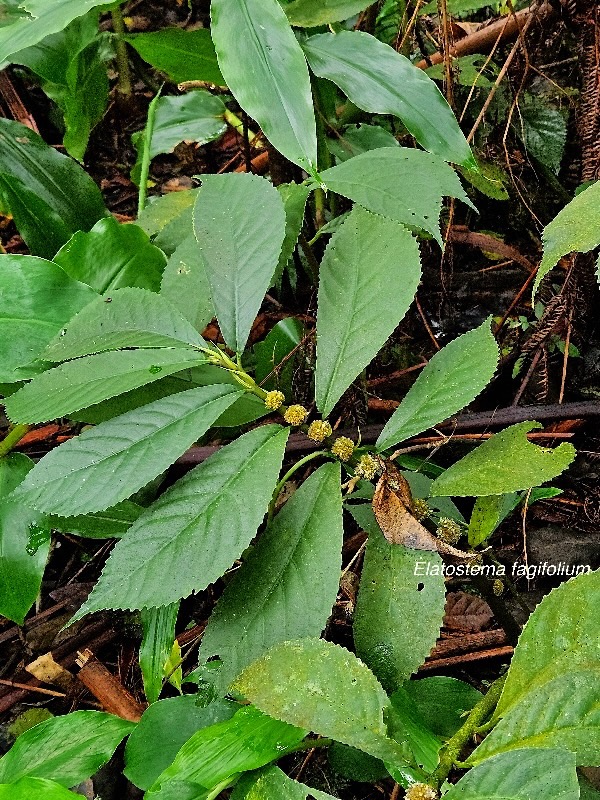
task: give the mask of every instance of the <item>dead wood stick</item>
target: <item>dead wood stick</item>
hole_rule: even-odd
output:
[[[77,655],[77,663],[80,667],[78,677],[80,681],[100,703],[105,710],[123,719],[138,723],[146,707],[138,703],[135,699],[110,671],[96,658],[91,650],[87,649]]]
[[[535,13],[541,21],[547,19],[554,15],[554,10],[548,3],[537,6],[531,6],[507,17],[499,19],[479,29],[459,40],[449,50],[450,55],[456,58],[475,53],[484,52],[492,47],[499,38],[501,43],[515,38],[530,16]],[[416,66],[421,69],[426,69],[432,65],[442,63],[444,56],[442,52],[437,52],[427,58],[417,62]]]
[[[518,251],[513,247],[502,242],[489,235],[481,233],[477,233],[458,226],[453,226],[447,233],[447,239],[453,243],[465,244],[473,246],[485,251],[490,251],[498,254],[517,263],[531,273],[536,271],[537,267]]]
[[[28,127],[35,132],[39,134],[39,130],[33,117],[26,108],[23,103],[7,73],[3,70],[0,74],[0,93],[14,119],[18,122]]]
[[[487,631],[453,636],[439,640],[429,655],[428,660],[432,660],[491,648],[506,645],[507,641],[506,632],[502,629],[494,629]]]
[[[444,668],[460,666],[466,663],[474,662],[494,658],[507,658],[513,655],[514,648],[510,646],[506,646],[487,650],[477,651],[475,652],[431,661],[427,661],[419,668],[418,672],[421,673]]]

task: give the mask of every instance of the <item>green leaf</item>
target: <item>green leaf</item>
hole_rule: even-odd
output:
[[[192,233],[192,208],[200,189],[191,189],[182,191],[172,192],[162,196],[150,198],[147,205],[138,218],[137,223],[149,236],[155,237],[171,226],[178,234],[177,236],[169,235],[169,246],[164,241],[158,244],[167,255],[171,255],[177,245]],[[187,217],[187,224],[183,223]],[[173,241],[176,237],[178,241]]]
[[[439,636],[444,614],[445,596],[444,576],[428,576],[426,580],[418,575],[417,565],[426,561],[438,565],[442,563],[438,554],[425,553],[389,543],[383,536],[371,511],[368,529],[369,536],[353,625],[354,640],[357,654],[375,673],[386,690],[394,691],[425,661]]]
[[[439,157],[415,149],[386,147],[359,155],[321,173],[320,178],[327,188],[362,205],[370,211],[398,221],[412,228],[419,228],[431,233],[441,245],[439,221],[442,196],[456,197],[472,207],[454,170]]]
[[[55,419],[157,380],[170,374],[204,363],[205,358],[197,352],[182,348],[160,349],[127,350],[101,353],[65,363],[38,376],[5,401],[5,409],[9,418],[16,422],[34,423]]]
[[[199,651],[200,662],[218,655],[223,663],[219,675],[220,684],[224,690],[240,672],[274,645],[283,641],[320,635],[330,615],[338,592],[343,532],[339,464],[325,464],[304,482],[274,519],[220,598],[206,628]]]
[[[20,233],[33,255],[52,258],[62,245],[78,230],[88,231],[100,219],[108,215],[100,191],[93,181],[77,163],[48,146],[39,135],[24,125],[5,119],[0,119],[0,198],[5,212],[10,212]],[[85,1],[77,0],[77,6],[86,5]],[[2,34],[8,28],[0,28]]]
[[[34,466],[33,461],[23,454],[13,453],[0,460],[0,614],[20,625],[38,596],[49,550],[50,528],[41,515],[24,506],[9,496]]]
[[[188,81],[204,81],[218,85],[225,83],[218,66],[216,55],[209,30],[205,28],[194,30],[183,30],[177,27],[173,27],[151,32],[129,35],[125,37],[143,59],[162,72],[166,73],[173,83],[179,84]]]
[[[202,789],[211,790],[224,781],[246,771],[259,768],[281,757],[285,752],[298,744],[305,737],[305,732],[264,715],[256,708],[246,707],[240,709],[231,719],[199,730],[180,749],[173,763],[158,778],[146,796],[148,800],[163,800],[171,795],[166,794],[171,783],[193,783],[199,795]]]
[[[289,183],[279,185],[277,188],[284,202],[286,220],[284,241],[279,258],[279,262],[272,280],[273,285],[278,283],[293,253],[300,235],[304,219],[306,203],[312,189],[306,184]]]
[[[0,63],[4,62],[12,55],[26,48],[36,44],[50,35],[63,30],[72,20],[85,14],[91,9],[111,5],[107,0],[20,0],[16,5],[15,13],[11,13],[8,25],[3,20],[0,12]],[[5,12],[3,7],[0,11]]]
[[[559,259],[571,252],[589,252],[600,244],[600,181],[596,181],[573,199],[544,229],[542,237],[544,248],[544,254],[535,281],[533,291],[534,297],[543,278],[557,263]]]
[[[579,796],[579,789],[573,756],[564,749],[538,749],[528,748],[492,758],[471,770],[444,795],[445,800],[576,800]]]
[[[33,508],[62,516],[85,514],[110,508],[133,494],[166,469],[211,427],[219,417],[242,394],[226,384],[196,388],[167,397],[108,421],[86,431],[55,448],[40,460],[16,492],[15,497]]]
[[[109,86],[105,62],[113,55],[106,34],[98,35],[98,11],[93,11],[71,22],[62,32],[45,37],[43,41],[14,55],[11,61],[29,68],[40,78],[42,89],[58,106],[63,115],[65,125],[64,146],[68,153],[79,160],[83,159],[91,131],[104,115],[108,102]]]
[[[328,139],[327,144],[329,150],[336,158],[339,163],[362,153],[384,147],[399,147],[399,143],[392,133],[376,125],[358,124],[349,126],[335,139]]]
[[[224,119],[226,108],[221,99],[203,90],[196,90],[180,96],[160,96],[157,102],[150,146],[150,160],[158,155],[171,153],[179,143],[186,141],[195,142],[202,145],[219,138],[228,127]],[[132,171],[132,179],[139,184],[144,146],[145,131],[141,131],[133,135],[132,140],[138,152],[138,159]]]
[[[391,47],[367,33],[358,31],[342,31],[313,36],[302,44],[312,71],[320,77],[333,81],[356,106],[370,113],[396,115],[423,148],[446,160],[465,165],[475,166],[473,156],[454,114],[436,85],[425,73]]]
[[[434,734],[422,717],[419,710],[408,693],[404,688],[399,688],[391,696],[392,711],[388,716],[388,726],[391,736],[400,742],[406,741],[412,752],[416,762],[420,766],[428,773],[433,772],[438,764],[439,760],[439,752],[443,744],[441,739]]]
[[[413,300],[421,275],[419,252],[416,241],[408,230],[392,220],[370,214],[357,206],[329,242],[320,270],[317,323],[316,401],[322,416],[327,416],[353,380],[371,362],[403,317]],[[394,304],[389,302],[390,295],[394,297]]]
[[[52,529],[62,532],[69,533],[86,538],[96,539],[115,538],[121,538],[142,513],[143,507],[129,500],[125,500],[117,505],[104,511],[82,516],[74,516],[67,518],[52,516],[48,516],[48,523]]]
[[[53,259],[72,277],[89,285],[101,294],[124,287],[133,286],[158,291],[166,261],[164,253],[150,242],[148,235],[135,224],[120,224],[114,217],[101,220],[87,233],[81,231],[75,234],[61,249]]]
[[[418,680],[407,681],[403,686],[415,704],[421,716],[434,733],[446,739],[454,735],[465,722],[465,716],[482,698],[481,693],[468,684],[454,678],[443,676],[437,676]]]
[[[20,736],[7,754],[0,759],[0,783],[13,783],[22,777],[37,777],[55,781],[65,787],[73,786],[89,778],[108,760],[124,737],[134,728],[135,724],[106,713],[91,711],[77,711],[64,716],[52,718],[33,727]]]
[[[390,706],[390,701],[372,672],[355,656],[341,647],[319,639],[304,639],[297,641],[285,642],[275,646],[264,656],[245,669],[234,683],[233,688],[271,716],[365,751],[375,757],[401,765],[405,764],[406,750],[388,737],[384,716]]]
[[[316,800],[337,800],[332,795],[311,788],[290,778],[278,767],[273,766],[256,773],[251,773],[244,776],[236,786],[231,796],[231,800],[306,800],[310,797]]]
[[[598,702],[598,683],[600,676],[600,661],[596,655],[595,664],[579,669],[572,668],[525,695],[500,721],[484,741],[470,757],[469,762],[478,763],[497,754],[514,751],[524,747],[547,748],[563,748],[575,754],[577,764],[583,766],[600,763],[600,710]]]
[[[40,369],[31,364],[50,340],[77,312],[94,299],[95,293],[87,286],[72,279],[61,269],[53,263],[35,257],[18,255],[1,255],[0,260],[0,381],[13,382],[33,377]]]
[[[496,713],[500,717],[520,703],[527,694],[536,692],[543,684],[569,670],[598,665],[598,641],[594,632],[600,610],[600,572],[591,572],[567,581],[544,597],[529,619],[519,640]]]
[[[520,501],[520,495],[513,493],[477,497],[469,522],[468,541],[470,546],[475,547],[486,541],[503,521],[514,509]]]
[[[96,586],[75,618],[105,608],[132,609],[167,605],[196,591],[200,591],[219,578],[249,544],[263,518],[278,476],[289,431],[276,425],[266,425],[251,431],[220,450],[181,479],[148,508],[114,549]]]
[[[526,434],[531,430],[543,427],[537,422],[523,422],[509,427],[498,433],[454,464],[435,480],[431,488],[431,496],[483,496],[495,494],[505,494],[538,485],[550,480],[563,472],[575,458],[575,449],[570,443],[563,443],[554,449],[540,447],[528,441]]]
[[[184,695],[179,697],[165,699],[151,705],[144,713],[139,723],[128,739],[125,750],[125,776],[135,785],[144,790],[148,790],[158,777],[172,762],[183,744],[199,730],[230,719],[239,707],[230,701],[218,699],[206,706],[202,705],[200,695]]]
[[[143,636],[139,653],[139,664],[141,669],[146,697],[150,704],[155,703],[160,695],[165,675],[165,666],[172,651],[175,640],[175,629],[180,603],[178,601],[167,606],[142,610],[140,615],[143,631]]]
[[[211,7],[211,31],[221,71],[229,88],[242,108],[257,121],[270,143],[287,158],[311,174],[315,172],[317,164],[317,138],[309,75],[303,52],[289,24],[284,11],[277,0],[213,0]]]
[[[346,20],[367,8],[371,4],[371,0],[294,0],[286,5],[284,9],[290,23],[295,26],[308,27],[317,27],[324,24]]]
[[[520,106],[519,124],[515,126],[529,154],[535,158],[555,174],[559,172],[567,137],[567,122],[564,115],[535,96],[526,95],[526,101]]]
[[[48,345],[42,357],[49,361],[64,361],[105,351],[123,348],[153,348],[185,346],[206,346],[204,340],[167,300],[147,290],[131,288],[123,288],[111,293],[110,297],[98,297],[73,318]]]
[[[392,416],[386,424],[377,441],[379,450],[385,450],[445,420],[469,404],[482,391],[492,378],[497,368],[499,353],[488,319],[479,327],[457,338],[436,353],[421,373]]]
[[[22,778],[15,783],[0,785],[0,800],[76,800],[82,796],[69,791],[57,783],[39,778]]]
[[[216,314],[224,340],[233,351],[242,352],[259,309],[277,266],[285,234],[285,210],[280,194],[267,180],[254,175],[230,173],[231,174],[203,176],[203,184],[194,208],[194,229],[204,263]],[[259,218],[262,224],[254,224]]]
[[[215,315],[214,308],[210,292],[210,286],[200,248],[193,233],[192,233],[178,246],[168,260],[163,275],[161,287],[161,295],[171,302],[183,316],[191,322],[195,329],[202,332]]]
[[[365,783],[374,783],[389,775],[382,761],[354,748],[335,742],[328,749],[328,760],[334,772],[349,780]]]
[[[305,334],[305,328],[299,320],[293,317],[287,317],[276,324],[262,342],[257,343],[253,349],[256,357],[255,378],[256,382],[265,390],[280,389],[286,394],[293,394],[292,389],[293,378],[298,366],[299,359],[291,354],[298,354],[299,346]]]

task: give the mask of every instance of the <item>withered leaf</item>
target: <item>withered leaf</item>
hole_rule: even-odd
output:
[[[489,628],[494,616],[493,612],[487,602],[480,597],[460,591],[458,592],[450,592],[447,596],[444,617],[444,626],[446,629],[474,633],[483,631]]]
[[[383,472],[375,489],[372,505],[378,523],[386,539],[393,544],[401,544],[412,549],[435,551],[465,559],[476,558],[478,554],[461,551],[438,539],[423,526],[414,516],[413,502],[409,484],[392,461],[386,460],[383,464]]]

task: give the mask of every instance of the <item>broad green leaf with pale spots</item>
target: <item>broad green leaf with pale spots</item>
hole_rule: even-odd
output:
[[[82,796],[69,791],[56,782],[46,780],[39,778],[21,778],[15,783],[0,785],[0,800],[77,800]]]
[[[221,85],[225,83],[219,69],[213,43],[208,29],[184,30],[177,27],[170,27],[156,31],[134,34],[125,37],[143,59],[162,72],[166,73],[174,83],[179,84],[188,81],[199,80]]]
[[[36,257],[17,255],[3,255],[0,264],[0,380],[4,382],[14,382],[32,377],[40,370],[34,365],[26,366],[39,356],[44,347],[67,321],[96,297],[96,293],[88,286],[72,279],[59,267],[51,262]]]
[[[0,203],[4,213],[10,212],[20,233],[33,255],[52,258],[76,231],[91,229],[99,219],[109,216],[100,191],[94,182],[76,162],[47,145],[39,135],[26,126],[0,117]],[[75,0],[78,6],[84,5],[80,0]],[[9,29],[0,27],[0,33]]]
[[[600,679],[600,658],[593,664],[579,669],[572,668],[523,696],[517,705],[512,706],[484,741],[469,758],[469,763],[480,763],[491,756],[505,752],[513,752],[523,747],[552,748],[564,748],[575,754],[577,765],[584,766],[600,763],[600,705],[598,701],[598,687]]]
[[[211,4],[211,31],[221,71],[232,93],[242,108],[257,122],[272,145],[288,159],[310,173],[315,173],[317,162],[317,137],[309,74],[302,50],[289,24],[284,11],[277,0],[214,0]]]
[[[111,5],[107,0],[64,0],[49,2],[45,0],[19,0],[14,11],[9,19],[9,23],[4,22],[0,14],[0,63],[4,62],[13,54],[25,48],[36,44],[49,35],[63,30],[72,20],[85,14],[91,9]]]
[[[212,790],[223,781],[246,771],[257,769],[279,758],[298,744],[306,736],[305,731],[269,717],[253,707],[243,707],[231,719],[199,730],[180,749],[174,761],[157,779],[146,796],[147,800],[170,800],[169,785],[182,782],[194,784],[200,797],[202,790]]]
[[[25,617],[38,596],[49,550],[50,538],[50,527],[41,515],[13,499],[10,495],[34,466],[33,461],[23,454],[13,453],[0,459],[0,614],[22,626]]]
[[[531,692],[535,693],[543,684],[569,670],[582,668],[588,665],[600,667],[600,645],[595,631],[600,614],[600,571],[580,575],[566,582],[548,594],[537,607],[529,619],[521,635],[495,715],[502,716],[519,703],[525,695]]]
[[[200,663],[217,655],[223,663],[219,675],[219,681],[224,691],[241,671],[278,642],[300,638],[319,636],[329,617],[338,592],[343,532],[339,464],[327,464],[321,467],[304,482],[274,519],[222,595],[205,631],[199,652]]]
[[[441,245],[442,241],[439,228],[439,219],[442,197],[447,196],[456,198],[473,207],[453,169],[437,156],[414,149],[387,147],[366,152],[322,172],[319,178],[327,188],[350,199],[371,211],[402,223],[412,228],[419,228],[431,233]]]
[[[569,443],[563,443],[555,448],[544,448],[529,442],[526,435],[531,430],[543,427],[537,422],[524,422],[511,426],[496,434],[450,467],[435,480],[431,487],[431,496],[483,496],[508,493],[536,486],[552,479],[563,472],[575,458],[575,448]]]
[[[420,279],[421,270],[418,246],[410,232],[396,221],[372,214],[356,206],[328,244],[320,270],[317,323],[316,401],[322,416],[327,416],[350,384],[377,354],[410,307]]]
[[[101,220],[88,232],[78,231],[57,253],[53,260],[72,277],[89,285],[100,293],[131,286],[158,291],[166,260],[164,253],[150,242],[148,235],[136,224],[121,224],[113,217]]]
[[[205,346],[205,342],[188,321],[165,299],[148,290],[136,288],[123,288],[111,293],[110,297],[100,297],[89,304],[70,321],[49,344],[42,356],[49,361],[64,361],[109,350],[124,348],[150,348],[188,346]]]
[[[278,767],[273,766],[256,773],[244,775],[237,784],[231,796],[231,800],[306,800],[310,797],[316,800],[337,800],[332,795],[309,787],[290,778]]]
[[[415,704],[421,716],[435,734],[447,739],[454,735],[464,723],[466,714],[482,699],[482,694],[472,686],[457,679],[445,676],[436,676],[419,680],[406,681],[403,687]]]
[[[358,658],[343,648],[319,639],[304,639],[276,645],[264,656],[245,669],[233,684],[232,689],[240,693],[270,716],[352,746],[400,767],[404,765],[410,757],[406,748],[388,738],[384,715],[390,707],[389,699],[374,675]]]
[[[151,705],[144,713],[136,728],[128,738],[125,750],[125,776],[138,787],[144,790],[149,789],[161,772],[170,765],[180,749],[198,730],[230,719],[239,708],[234,702],[218,699],[205,706],[200,705],[202,696],[188,694],[183,696],[165,699]]]
[[[215,315],[208,279],[200,248],[194,235],[191,231],[189,236],[178,246],[168,260],[163,275],[161,286],[161,295],[173,304],[184,317],[190,321],[196,330],[202,332]]]
[[[401,687],[390,696],[392,709],[387,718],[389,734],[399,742],[407,742],[418,766],[422,767],[427,773],[433,772],[439,762],[439,753],[443,744],[443,740],[434,734],[425,721],[406,689]]]
[[[600,245],[600,181],[597,181],[574,197],[544,229],[542,236],[544,248],[544,254],[535,281],[533,291],[534,297],[543,278],[557,263],[564,256],[571,252],[588,252]]]
[[[303,42],[303,48],[312,71],[320,77],[333,81],[356,106],[370,113],[395,115],[401,119],[405,126],[422,147],[448,161],[467,166],[475,166],[473,156],[454,114],[436,85],[425,73],[389,46],[367,33],[358,31],[341,31],[337,33],[318,34]]]
[[[203,183],[194,208],[194,230],[206,271],[216,314],[224,340],[233,351],[242,352],[278,263],[285,234],[286,219],[283,201],[278,191],[266,180],[252,174],[203,175]]]
[[[146,510],[115,547],[95,588],[74,619],[104,608],[135,609],[167,605],[196,591],[201,591],[220,577],[250,544],[265,514],[280,470],[289,430],[276,425],[266,425],[251,431],[224,447],[177,482]]]
[[[12,783],[23,777],[37,777],[55,781],[65,787],[73,786],[89,778],[108,760],[124,737],[135,728],[135,724],[110,714],[94,711],[77,711],[67,715],[50,719],[31,728],[20,736],[10,750],[0,760],[0,783]]]
[[[325,24],[346,20],[367,8],[371,4],[371,0],[293,0],[284,7],[285,12],[291,24],[295,26],[306,27],[315,27]]]
[[[107,352],[81,358],[61,365],[38,376],[5,401],[5,409],[8,417],[14,422],[33,423],[55,419],[96,404],[115,396],[153,382],[171,374],[205,363],[206,358],[194,350],[181,348],[165,348]]]
[[[497,495],[481,496],[477,498],[469,521],[468,540],[470,546],[475,547],[486,541],[509,514],[514,510],[521,500],[521,496],[515,493]]]
[[[488,384],[496,371],[499,354],[498,347],[490,329],[490,323],[488,319],[479,327],[455,339],[433,356],[386,424],[377,441],[379,450],[385,450],[443,421],[469,404]]]
[[[394,691],[424,662],[438,638],[444,615],[445,595],[445,582],[440,570],[440,576],[423,576],[423,570],[419,575],[419,564],[433,563],[440,566],[442,562],[438,553],[427,553],[388,543],[381,532],[371,508],[366,506],[367,518],[361,517],[359,524],[369,532],[369,536],[353,625],[353,632],[357,655],[371,668],[387,691]]]
[[[528,748],[491,758],[468,772],[443,796],[447,800],[579,800],[579,789],[574,757],[564,749],[543,749]]]
[[[128,498],[165,470],[212,426],[216,421],[243,393],[228,385],[216,385],[192,389],[163,398],[103,423],[65,442],[42,458],[20,486],[14,497],[33,508],[64,517],[102,511]]]

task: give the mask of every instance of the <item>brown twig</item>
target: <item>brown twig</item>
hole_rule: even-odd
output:
[[[81,667],[78,674],[79,680],[92,694],[100,703],[105,710],[123,719],[138,723],[146,707],[138,703],[135,699],[110,671],[96,658],[91,650],[87,649],[77,655],[77,665]]]

